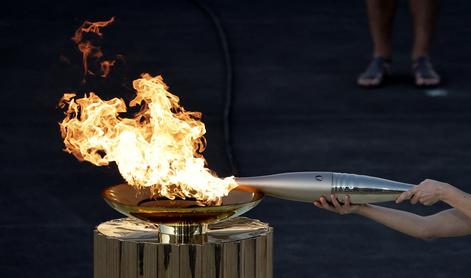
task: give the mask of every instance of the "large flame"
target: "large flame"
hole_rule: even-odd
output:
[[[75,94],[64,94],[59,106],[67,107],[65,119],[60,123],[60,129],[67,151],[82,161],[88,161],[98,166],[103,166],[115,161],[121,174],[129,184],[138,187],[151,187],[154,193],[171,199],[177,198],[194,198],[204,205],[219,205],[222,197],[237,185],[232,176],[221,180],[205,167],[206,162],[201,154],[205,146],[205,125],[200,121],[201,113],[185,111],[179,104],[179,98],[169,92],[161,76],[153,77],[145,73],[140,79],[134,80],[133,85],[137,95],[129,104],[130,108],[139,104],[142,109],[132,118],[122,118],[119,113],[126,112],[126,104],[122,99],[116,98],[106,101],[91,93],[83,98],[75,98]]]

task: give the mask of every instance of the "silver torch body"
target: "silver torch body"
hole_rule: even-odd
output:
[[[331,194],[335,194],[341,202],[345,195],[349,195],[351,202],[356,204],[373,203],[389,201],[395,200],[400,194],[411,189],[413,185],[370,176],[330,172],[293,172],[263,176],[235,178],[239,186],[262,192],[266,195],[278,198],[296,201],[307,202],[312,202],[319,199],[322,195],[329,201]]]

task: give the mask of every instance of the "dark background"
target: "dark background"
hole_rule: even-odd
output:
[[[0,21],[0,164],[1,189],[0,194],[0,277],[92,277],[92,232],[95,225],[120,216],[105,204],[99,194],[104,187],[122,181],[115,165],[100,168],[79,161],[64,152],[57,124],[63,115],[56,105],[63,92],[73,90],[82,94],[92,89],[105,98],[119,96],[129,100],[133,94],[128,85],[142,72],[163,75],[172,92],[178,95],[187,109],[204,113],[209,145],[205,154],[210,166],[221,175],[232,175],[225,153],[222,123],[226,71],[217,32],[207,13],[190,0],[141,2],[117,0],[95,2],[63,1],[33,2],[17,1],[2,5]],[[438,89],[417,89],[411,83],[409,53],[411,43],[410,20],[405,1],[401,1],[396,22],[394,68],[396,78],[390,86],[376,90],[364,90],[355,86],[355,79],[367,64],[371,49],[363,1],[204,1],[220,19],[228,38],[234,73],[232,117],[232,135],[234,150],[241,175],[258,175],[289,171],[318,170],[358,173],[415,183],[427,178],[443,180],[471,192],[469,175],[471,170],[470,92],[471,54],[470,48],[471,4],[465,0],[443,1],[440,22],[432,53],[434,64],[447,82]],[[247,215],[270,223],[275,229],[275,277],[468,277],[471,252],[471,237],[423,241],[409,237],[357,216],[339,216],[317,209],[312,205],[267,198]],[[105,20],[113,15],[117,17],[116,23],[104,30],[103,47],[106,55],[124,54],[126,60],[105,80],[94,79],[80,86],[81,72],[80,57],[70,39],[75,29],[85,20]],[[447,208],[442,203],[432,207],[386,204],[425,215]],[[61,62],[60,56],[69,58],[70,63]]]

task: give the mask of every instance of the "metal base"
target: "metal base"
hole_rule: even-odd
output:
[[[189,226],[181,227],[185,233],[180,230],[175,231],[175,226],[169,227],[165,226],[157,227],[149,223],[127,218],[113,220],[100,224],[94,232],[94,278],[156,278],[165,277],[180,278],[186,277],[197,278],[225,277],[268,278],[272,277],[272,251],[273,229],[267,224],[259,221],[243,217],[239,217],[207,226],[206,233],[201,233],[201,228],[188,230]],[[192,231],[193,235],[186,233]]]
[[[174,235],[176,236],[181,235],[190,236],[199,235],[207,233],[208,229],[208,224],[189,224],[171,225],[167,225],[159,224],[161,225],[157,225],[159,230],[159,233],[163,234]]]

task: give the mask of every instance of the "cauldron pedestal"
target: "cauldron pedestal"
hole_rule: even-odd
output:
[[[160,233],[157,226],[137,220],[126,218],[113,220],[99,224],[94,233],[94,278],[159,278],[163,277],[174,278],[220,278],[224,277],[245,278],[272,278],[273,230],[268,224],[245,217],[238,217],[210,225],[206,233],[197,235],[182,237]]]

